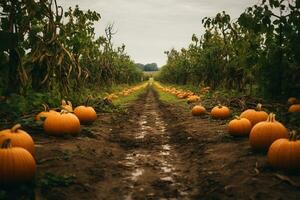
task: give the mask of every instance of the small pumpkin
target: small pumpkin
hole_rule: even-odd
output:
[[[300,104],[293,104],[295,105],[291,105],[288,110],[288,112],[292,113],[299,112],[300,112]]]
[[[268,117],[267,121],[260,122],[255,125],[252,129],[250,133],[249,139],[251,147],[255,150],[267,150],[274,141],[281,138],[288,138],[288,131],[283,124],[282,124],[275,119],[275,114],[271,113]]]
[[[287,99],[289,100],[287,101],[289,105],[291,105],[299,103],[298,99],[295,97],[291,97]]]
[[[248,109],[241,113],[240,117],[242,118],[246,118],[251,122],[252,126],[253,126],[259,122],[267,120],[268,116],[268,114],[264,111],[262,111],[262,104],[257,104],[257,105],[256,109]]]
[[[2,144],[5,140],[10,139],[11,139],[11,143],[13,147],[21,147],[25,149],[31,153],[34,157],[35,151],[35,149],[34,142],[31,136],[26,132],[20,129],[21,127],[21,125],[19,124],[15,124],[11,129],[7,129],[0,131],[0,144]]]
[[[227,107],[220,104],[219,105],[214,107],[214,109],[213,107],[211,111],[211,115],[213,118],[220,119],[224,119],[230,116],[230,109]]]
[[[65,110],[69,112],[73,112],[73,107],[71,102],[69,101],[67,101],[67,102],[63,99],[61,103],[61,107],[64,111]]]
[[[205,107],[204,107],[201,105],[197,105],[193,107],[192,110],[192,115],[197,116],[202,115],[206,113],[206,111]]]
[[[56,115],[51,115],[45,119],[43,126],[45,131],[45,132],[49,134],[50,135],[59,135],[68,134],[75,135],[79,133],[80,131],[80,122],[76,115],[75,115],[64,110],[62,110],[60,114]]]
[[[192,95],[188,97],[187,100],[188,103],[192,103],[196,102],[200,100],[200,97],[197,95]]]
[[[228,125],[228,131],[230,135],[235,136],[245,136],[249,135],[250,132],[252,127],[251,123],[248,119],[239,117],[240,116],[236,116],[235,119],[231,120]]]
[[[74,109],[74,113],[79,119],[81,123],[90,123],[94,122],[97,118],[97,115],[93,107],[89,106],[88,105],[89,97],[88,97],[84,105],[79,106]]]
[[[26,149],[19,147],[12,147],[11,145],[11,141],[10,139],[6,139],[1,143],[0,152],[0,185],[10,185],[27,182],[32,180],[34,178],[36,170],[36,165],[35,161],[33,157]]]
[[[273,142],[269,149],[268,154],[268,161],[270,165],[276,168],[289,171],[299,171],[300,169],[300,140],[297,140],[296,132],[292,132],[289,139],[284,138],[276,140],[277,141]]]
[[[54,114],[58,114],[58,112],[54,110],[50,110],[48,106],[49,105],[43,104],[44,109],[45,110],[41,112],[35,116],[35,121],[39,121],[41,117],[43,117],[47,118],[49,115]]]

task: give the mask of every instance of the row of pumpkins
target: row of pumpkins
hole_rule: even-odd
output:
[[[268,151],[268,160],[271,165],[277,168],[285,170],[300,170],[300,140],[297,140],[297,136],[295,132],[293,132],[289,135],[288,131],[284,125],[276,120],[274,112],[269,114],[262,110],[262,105],[258,103],[256,109],[247,109],[228,123],[228,131],[231,136],[249,136],[249,141],[252,148],[258,151]],[[195,102],[200,100],[200,97],[189,91],[185,91],[179,90],[173,87],[162,87],[159,83],[155,83],[156,87],[165,92],[173,94],[180,98],[183,96],[188,98],[192,97],[192,101],[188,99],[188,102]],[[213,107],[210,113],[211,117],[217,119],[225,119],[230,117],[230,110],[227,106],[219,105],[214,107]],[[294,97],[288,98],[288,103],[290,106],[288,110],[290,112],[300,112],[300,101]],[[195,116],[203,115],[207,113],[206,109],[201,105],[197,105],[192,108],[192,114]],[[203,92],[207,92],[210,88],[203,88]]]
[[[147,83],[143,83],[143,84],[138,85],[131,88],[128,88],[121,91],[115,94],[116,93],[107,94],[105,98],[106,99],[110,101],[112,101],[118,98],[120,97],[118,96],[127,96],[141,89],[146,87],[147,85]]]
[[[0,146],[1,144],[0,153],[0,185],[9,185],[28,181],[32,180],[35,175],[36,170],[35,153],[35,148],[33,139],[28,133],[20,129],[22,125],[18,124],[9,129],[0,131]],[[73,110],[71,102],[66,102],[62,99],[61,111],[49,110],[46,105],[44,110],[35,116],[35,120],[38,121],[44,118],[43,126],[46,133],[50,135],[72,134],[76,134],[80,132],[80,123],[85,124],[89,124],[96,120],[97,116],[93,107],[82,105],[77,107]]]
[[[156,87],[164,92],[169,93],[174,95],[178,98],[182,99],[186,99],[188,103],[193,103],[199,101],[200,101],[201,97],[202,96],[196,95],[191,91],[187,90],[178,89],[174,87],[165,87],[160,84],[157,82],[154,83],[155,87]],[[208,87],[203,87],[200,92],[203,93],[208,92],[210,88]]]
[[[0,131],[0,185],[12,185],[12,184],[30,181],[34,178],[36,170],[35,153],[35,148],[33,139],[28,133],[20,129],[22,125],[18,124],[9,129],[7,129]],[[85,105],[78,106],[73,110],[72,102],[68,101],[62,100],[61,109],[60,113],[54,110],[51,110],[44,104],[44,110],[35,116],[35,121],[43,120],[43,127],[45,132],[50,135],[57,135],[68,134],[75,135],[80,132],[80,124],[89,124],[95,121],[97,117],[97,115],[93,107]],[[123,90],[121,93],[125,96],[147,86],[147,84],[142,84],[129,89]]]

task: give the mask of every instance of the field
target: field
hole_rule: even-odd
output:
[[[36,178],[36,183],[27,188],[26,192],[15,193],[15,189],[2,191],[3,196],[10,199],[33,195],[37,199],[157,199],[162,198],[173,199],[298,199],[300,179],[298,174],[291,174],[276,170],[268,164],[266,154],[252,151],[247,137],[233,137],[228,134],[227,126],[228,120],[214,120],[208,114],[200,117],[191,116],[189,106],[185,101],[177,100],[175,96],[161,91],[151,85],[139,91],[139,95],[132,99],[125,108],[113,113],[99,113],[96,121],[91,125],[82,126],[80,135],[73,137],[54,137],[30,130],[35,141],[38,172]]]

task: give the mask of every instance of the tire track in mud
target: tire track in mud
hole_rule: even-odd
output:
[[[148,88],[145,94],[136,101],[130,109],[130,113],[127,117],[127,123],[124,124],[124,119],[119,128],[113,130],[113,140],[118,141],[120,145],[125,149],[124,156],[119,162],[119,166],[123,169],[120,176],[119,198],[128,200],[135,199],[190,199],[188,191],[190,189],[184,177],[183,171],[188,171],[183,169],[184,163],[178,156],[176,152],[176,148],[170,141],[171,134],[167,130],[168,126],[162,116],[158,98],[152,88]]]

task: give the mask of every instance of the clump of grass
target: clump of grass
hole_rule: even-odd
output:
[[[118,107],[123,107],[129,104],[129,103],[134,101],[137,100],[140,95],[144,92],[145,92],[145,88],[143,88],[135,92],[130,94],[127,96],[121,96],[118,98],[114,100],[113,99],[113,104]]]
[[[73,175],[67,175],[61,176],[50,173],[47,173],[40,179],[39,184],[41,187],[42,188],[62,187],[66,187],[74,183],[75,181],[75,176]]]

